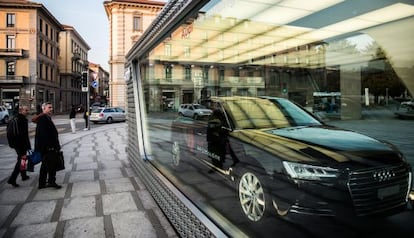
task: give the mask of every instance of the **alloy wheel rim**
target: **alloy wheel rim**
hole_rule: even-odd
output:
[[[239,195],[240,203],[244,213],[250,220],[254,221],[258,221],[263,217],[265,209],[265,197],[263,188],[258,178],[253,174],[247,171],[241,178],[239,184]]]

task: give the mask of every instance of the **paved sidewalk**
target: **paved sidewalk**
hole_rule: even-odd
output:
[[[6,146],[0,146],[0,166],[3,175],[0,179],[0,237],[74,237],[78,238],[85,237],[179,237],[153,199],[132,169],[126,155],[125,147],[127,143],[126,129],[127,123],[115,123],[86,131],[80,130],[74,134],[70,133],[60,134],[60,140],[65,158],[66,170],[57,172],[57,183],[62,185],[62,189],[49,188],[38,190],[38,173],[40,165],[35,166],[35,172],[29,173],[30,179],[22,182],[19,175],[17,182],[21,187],[15,188],[5,182],[11,173],[16,159],[15,151]],[[63,121],[67,124],[67,119],[59,119]],[[57,118],[55,123],[60,123]],[[7,171],[7,177],[3,174]]]

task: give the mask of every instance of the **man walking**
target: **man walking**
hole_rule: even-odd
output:
[[[17,154],[17,161],[13,171],[9,179],[8,178],[8,183],[15,187],[20,187],[16,182],[19,172],[21,173],[22,182],[30,178],[26,174],[26,170],[21,170],[20,167],[22,159],[26,159],[27,150],[31,149],[31,146],[28,131],[28,121],[27,116],[29,113],[29,108],[26,106],[19,106],[19,110],[16,118],[11,120],[17,120],[9,123],[15,123],[14,127],[15,134],[12,138],[13,141],[9,141],[9,145],[14,148]]]
[[[72,133],[76,133],[76,113],[77,111],[75,105],[72,105],[71,110],[69,116],[71,129],[72,131]]]
[[[85,126],[84,130],[88,130],[89,128],[88,124],[89,120],[89,112],[88,108],[85,108],[83,117],[84,117],[85,122]]]
[[[56,184],[56,165],[58,158],[58,153],[61,149],[59,140],[58,136],[58,132],[51,118],[53,107],[50,102],[42,103],[42,114],[36,119],[35,123],[37,123],[35,139],[35,150],[41,153],[42,157],[42,162],[39,175],[39,183],[38,188],[41,189],[47,187],[53,187],[59,190],[62,186]]]

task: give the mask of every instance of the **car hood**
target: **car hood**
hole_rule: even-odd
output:
[[[277,155],[292,161],[311,161],[316,163],[343,162],[355,161],[360,163],[373,165],[375,164],[394,163],[402,160],[401,156],[398,150],[392,145],[368,136],[348,130],[344,130],[333,127],[317,126],[319,127],[295,127],[279,129],[255,130],[242,130],[233,132],[232,136],[239,138],[241,140],[257,146]]]

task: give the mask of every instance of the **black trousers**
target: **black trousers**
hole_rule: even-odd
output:
[[[49,152],[44,155],[42,159],[39,175],[39,186],[45,186],[46,182],[50,184],[54,184],[56,180],[55,157],[56,153],[52,152]]]
[[[85,128],[88,128],[88,120],[89,122],[88,117],[84,117],[85,123]]]
[[[21,161],[21,157],[19,154],[17,157],[17,161],[15,165],[14,169],[9,179],[8,180],[9,183],[16,183],[17,178],[19,173],[21,174],[22,179],[26,177],[27,176],[26,171],[26,170],[21,171],[20,168]]]

